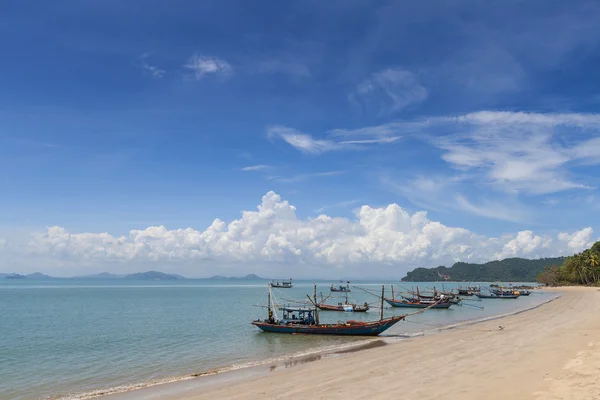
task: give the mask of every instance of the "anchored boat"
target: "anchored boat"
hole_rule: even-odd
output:
[[[352,312],[365,312],[369,310],[369,306],[366,302],[361,305],[354,303],[350,303],[348,298],[348,294],[346,293],[345,303],[340,302],[336,305],[327,304],[325,303],[330,296],[324,299],[321,293],[321,302],[317,303],[317,308],[324,311],[329,311]]]
[[[292,280],[291,277],[289,281],[281,281],[283,282],[276,281],[272,281],[269,285],[271,286],[269,287],[280,288],[291,288],[293,287],[292,282]]]
[[[333,292],[347,292],[345,293],[351,292],[351,290],[349,284],[350,282],[348,281],[346,286],[340,284],[337,287],[332,284],[330,287],[330,291]]]
[[[267,307],[268,311],[267,319],[252,321],[252,324],[265,332],[276,333],[309,334],[334,335],[371,336],[378,335],[400,321],[405,319],[406,315],[383,318],[383,309],[384,287],[382,290],[380,316],[379,320],[366,322],[349,320],[349,321],[332,324],[320,324],[319,319],[318,307],[315,284],[313,300],[309,296],[309,299],[315,308],[303,307],[281,307],[282,315],[281,319],[274,311],[276,308],[273,303],[272,298],[271,287],[268,288],[268,303]]]

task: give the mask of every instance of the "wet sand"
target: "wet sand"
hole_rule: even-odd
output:
[[[407,398],[432,399],[524,399],[547,400],[570,399],[583,400],[600,399],[600,290],[596,288],[560,288],[561,297],[530,311],[476,324],[459,327],[437,335],[427,335],[384,345],[372,345],[360,351],[348,351],[293,362],[288,365],[265,367],[237,374],[226,374],[201,382],[202,378],[148,388],[140,391],[105,397],[111,400],[146,398],[166,400],[263,399],[372,399]]]

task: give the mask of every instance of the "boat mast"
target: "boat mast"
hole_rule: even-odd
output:
[[[384,293],[385,287],[383,284],[382,286],[381,300],[380,305],[380,320],[383,320],[383,316],[384,298]]]
[[[271,307],[271,287],[269,284],[268,289],[268,316],[269,320],[272,312]]]
[[[394,293],[394,289],[393,285],[393,284],[389,286],[391,286],[392,300],[396,299],[395,298]]]
[[[314,307],[315,317],[315,321],[318,326],[319,324],[319,318],[317,304],[316,286],[316,282],[314,285],[314,294],[313,292],[314,303],[315,309]]]

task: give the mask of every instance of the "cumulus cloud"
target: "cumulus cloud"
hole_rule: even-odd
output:
[[[290,267],[307,266],[319,266],[319,273],[327,273],[327,268],[335,267],[363,272],[393,271],[400,274],[415,266],[432,266],[460,261],[480,262],[516,256],[535,257],[565,255],[582,250],[593,243],[593,232],[591,228],[555,235],[537,235],[528,230],[496,238],[483,236],[459,227],[451,227],[429,219],[426,212],[409,213],[397,204],[381,207],[361,206],[353,219],[331,217],[323,214],[313,218],[299,218],[295,207],[274,192],[267,192],[256,211],[243,211],[240,218],[227,223],[218,218],[207,228],[201,231],[191,228],[170,230],[163,226],[156,226],[130,231],[128,235],[114,236],[107,233],[72,233],[61,227],[50,227],[45,232],[32,234],[28,242],[13,248],[25,256],[39,260],[52,260],[63,264],[88,265],[95,266],[95,271],[108,262],[171,265],[186,262],[199,262],[210,259],[213,270],[220,265],[230,263],[262,265],[275,263],[288,271]]]
[[[233,72],[233,67],[226,61],[216,57],[202,56],[195,54],[194,53],[183,67],[191,71],[195,80],[202,80],[205,76],[210,74],[222,76],[230,76]]]

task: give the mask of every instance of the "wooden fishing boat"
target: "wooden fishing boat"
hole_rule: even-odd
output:
[[[519,295],[517,294],[502,294],[498,295],[493,293],[489,295],[479,293],[475,295],[478,296],[476,297],[483,299],[515,299],[519,297]]]
[[[317,306],[320,310],[327,311],[351,312],[365,312],[369,310],[368,304],[361,305],[355,304],[346,304],[338,303],[338,305],[331,305],[323,303],[319,303]]]
[[[292,280],[291,277],[289,281],[281,281],[283,282],[276,281],[272,281],[269,285],[274,288],[291,288],[293,287],[292,282]]]
[[[443,309],[447,309],[451,306],[450,302],[423,301],[417,299],[405,299],[407,298],[397,299],[385,298],[385,301],[393,307],[416,308],[422,308]],[[409,301],[411,300],[418,300],[416,301]]]
[[[309,308],[287,307],[282,308],[283,316],[281,319],[274,314],[270,286],[268,293],[268,318],[264,320],[258,320],[250,322],[264,332],[274,333],[303,334],[336,335],[365,336],[375,336],[380,334],[398,322],[405,319],[406,316],[394,316],[383,319],[383,304],[384,292],[382,288],[380,316],[379,320],[365,322],[351,320],[334,324],[323,324],[319,323],[319,317],[316,299],[316,284],[315,287],[314,297],[311,301],[315,307],[314,309]]]
[[[417,298],[410,299],[405,297],[405,299],[415,301],[423,301],[423,300],[435,302],[438,301],[444,302],[448,302],[452,304],[460,304],[462,300],[455,293],[449,292],[441,292],[443,293],[438,292],[434,286],[434,291],[433,295],[426,295],[420,294],[418,286],[416,293]],[[414,291],[412,294],[415,295]]]
[[[367,322],[349,320],[344,323],[330,324],[311,324],[303,322],[289,322],[284,324],[280,321],[253,321],[252,324],[265,332],[276,333],[308,334],[331,335],[373,336],[378,335],[405,318],[404,316],[395,316],[387,318],[381,319],[377,321]],[[312,310],[307,312],[312,315]]]
[[[354,312],[365,312],[369,310],[369,305],[365,302],[362,306],[354,303],[350,303],[348,298],[348,294],[346,292],[346,298],[344,303],[340,302],[336,305],[325,304],[325,302],[329,296],[327,298],[323,298],[323,295],[321,293],[321,302],[316,305],[317,308],[324,311]]]
[[[472,296],[476,294],[481,292],[481,291],[480,287],[472,286],[468,286],[466,289],[464,288],[459,287],[458,290],[458,295],[463,296]]]
[[[332,284],[330,287],[330,291],[333,292],[343,292],[347,293],[352,291],[351,290],[349,284],[351,282],[347,282],[347,285],[338,285],[336,288],[336,286]]]
[[[526,290],[517,290],[511,289],[507,290],[503,289],[495,289],[497,290],[492,290],[491,292],[497,295],[511,295],[528,296],[532,293],[531,292]]]

